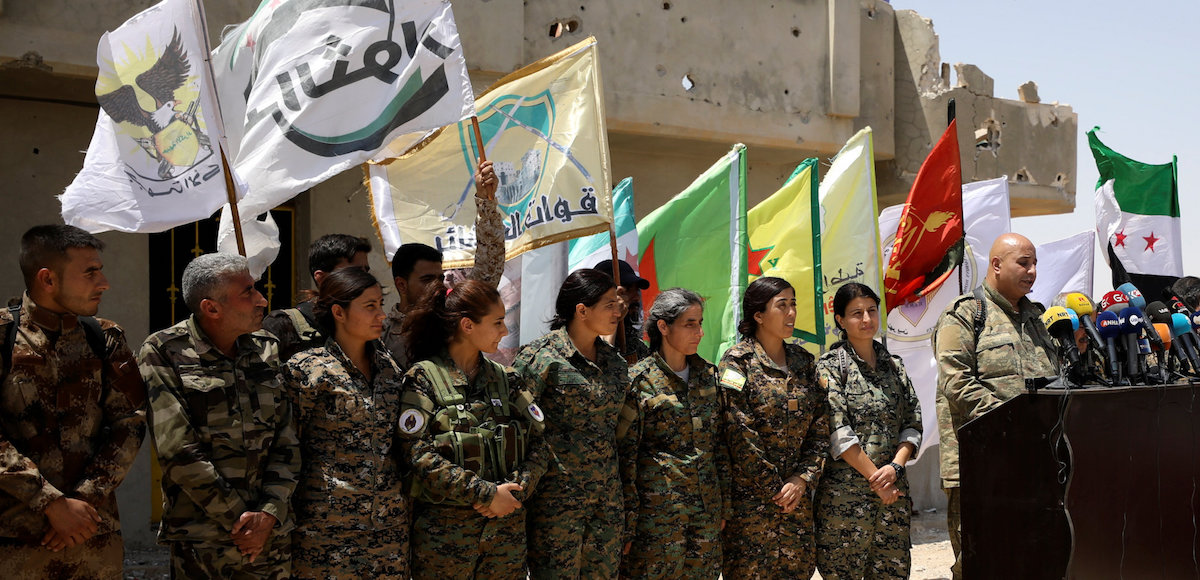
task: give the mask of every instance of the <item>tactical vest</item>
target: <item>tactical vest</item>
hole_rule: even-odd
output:
[[[434,398],[432,409],[424,408],[431,416],[426,427],[435,433],[433,439],[437,452],[446,459],[490,482],[513,481],[516,471],[525,458],[529,429],[512,419],[522,416],[521,409],[513,404],[533,405],[532,397],[522,396],[520,401],[510,401],[507,375],[503,366],[486,359],[480,371],[494,373],[499,376],[499,381],[488,381],[484,411],[472,413],[470,402],[462,391],[454,387],[444,362],[434,359],[415,363],[432,383]],[[419,501],[448,505],[470,505],[466,502],[449,499],[426,488],[410,473],[407,477],[409,494]],[[423,408],[420,401],[411,399],[417,393],[407,392],[404,396],[406,402]]]

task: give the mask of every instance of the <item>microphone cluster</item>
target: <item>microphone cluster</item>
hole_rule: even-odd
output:
[[[1147,303],[1140,291],[1132,284],[1126,283],[1107,293],[1096,303],[1080,292],[1066,295],[1065,306],[1050,307],[1043,315],[1042,320],[1050,334],[1057,339],[1067,362],[1067,374],[1077,382],[1096,382],[1117,385],[1163,384],[1187,376],[1200,378],[1200,312],[1191,312],[1174,296],[1170,304],[1158,301]],[[1103,375],[1089,367],[1076,346],[1075,332],[1082,327],[1090,350],[1094,350],[1104,362]],[[1156,364],[1151,364],[1150,355],[1156,354]]]

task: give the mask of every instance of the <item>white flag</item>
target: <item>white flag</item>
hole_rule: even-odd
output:
[[[1085,231],[1063,239],[1036,246],[1037,266],[1037,277],[1028,298],[1047,307],[1051,306],[1056,296],[1062,293],[1079,292],[1091,297],[1093,288],[1094,240],[1094,231]]]
[[[958,272],[952,272],[949,278],[933,294],[891,310],[887,318],[889,351],[901,357],[921,403],[923,426],[922,451],[939,442],[935,404],[937,381],[937,367],[930,338],[938,319],[947,306],[960,295]],[[961,266],[963,292],[970,292],[982,283],[986,275],[990,249],[996,238],[1011,230],[1009,197],[1007,177],[962,185],[966,252]],[[886,208],[879,216],[879,232],[889,232],[882,242],[883,264],[888,262],[903,204]]]
[[[82,170],[60,197],[64,222],[91,231],[156,232],[211,216],[228,199],[219,147],[221,122],[207,63],[208,47],[199,3],[186,0],[166,0],[139,13],[114,31],[103,34],[97,49],[99,73],[95,90],[101,109]]]

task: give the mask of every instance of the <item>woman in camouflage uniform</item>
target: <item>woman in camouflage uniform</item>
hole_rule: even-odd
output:
[[[646,323],[652,354],[631,367],[631,395],[625,404],[636,412],[622,444],[622,453],[636,458],[636,477],[625,482],[626,527],[633,531],[634,539],[621,565],[622,578],[715,579],[721,575],[721,553],[720,532],[728,506],[729,456],[715,429],[720,415],[716,367],[696,354],[702,337],[703,303],[698,293],[674,287],[657,295]],[[622,425],[631,413],[622,413]]]
[[[796,298],[792,286],[780,278],[762,277],[750,284],[743,297],[742,316],[738,329],[743,338],[725,353],[717,370],[723,407],[722,430],[731,457],[730,510],[723,536],[723,571],[725,579],[758,578],[810,578],[815,568],[811,491],[815,488],[823,470],[829,442],[828,408],[825,394],[816,381],[814,357],[796,344],[784,341],[792,336],[796,312]]]
[[[621,474],[628,473],[628,465],[619,465],[617,422],[629,390],[628,366],[616,349],[600,338],[614,333],[623,314],[612,278],[605,273],[585,268],[569,274],[557,297],[552,332],[522,347],[513,365],[525,378],[548,417],[545,433],[555,456],[534,498],[527,504],[528,558],[531,578],[617,578],[623,544],[629,539],[624,536]]]
[[[837,290],[833,302],[835,321],[844,337],[817,361],[818,377],[828,392],[831,430],[830,463],[820,483],[815,500],[818,567],[823,579],[908,578],[910,567],[910,525],[912,502],[906,495],[905,464],[920,446],[922,424],[918,400],[899,356],[891,355],[874,337],[879,329],[879,297],[871,288],[859,283],[848,283]]]
[[[456,578],[522,579],[526,577],[526,512],[522,507],[546,469],[548,449],[542,436],[543,416],[517,372],[487,359],[481,353],[497,351],[501,339],[507,335],[504,305],[494,285],[467,279],[447,291],[441,280],[433,282],[419,303],[408,314],[402,331],[413,365],[405,376],[399,425],[400,450],[410,469],[410,490],[415,499],[412,539],[412,567],[414,579]]]
[[[301,480],[292,498],[297,522],[293,537],[293,578],[408,578],[409,507],[401,486],[400,467],[393,449],[400,404],[401,372],[379,340],[385,315],[379,282],[360,267],[349,267],[333,271],[321,283],[313,310],[324,327],[335,330],[324,346],[300,352],[288,361],[285,376],[293,402],[302,458]]]

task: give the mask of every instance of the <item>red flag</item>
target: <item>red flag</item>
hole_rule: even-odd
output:
[[[889,310],[916,300],[938,288],[961,261],[963,253],[963,239],[961,162],[956,131],[956,121],[952,121],[923,164],[915,180],[902,213],[884,279],[886,306]]]

